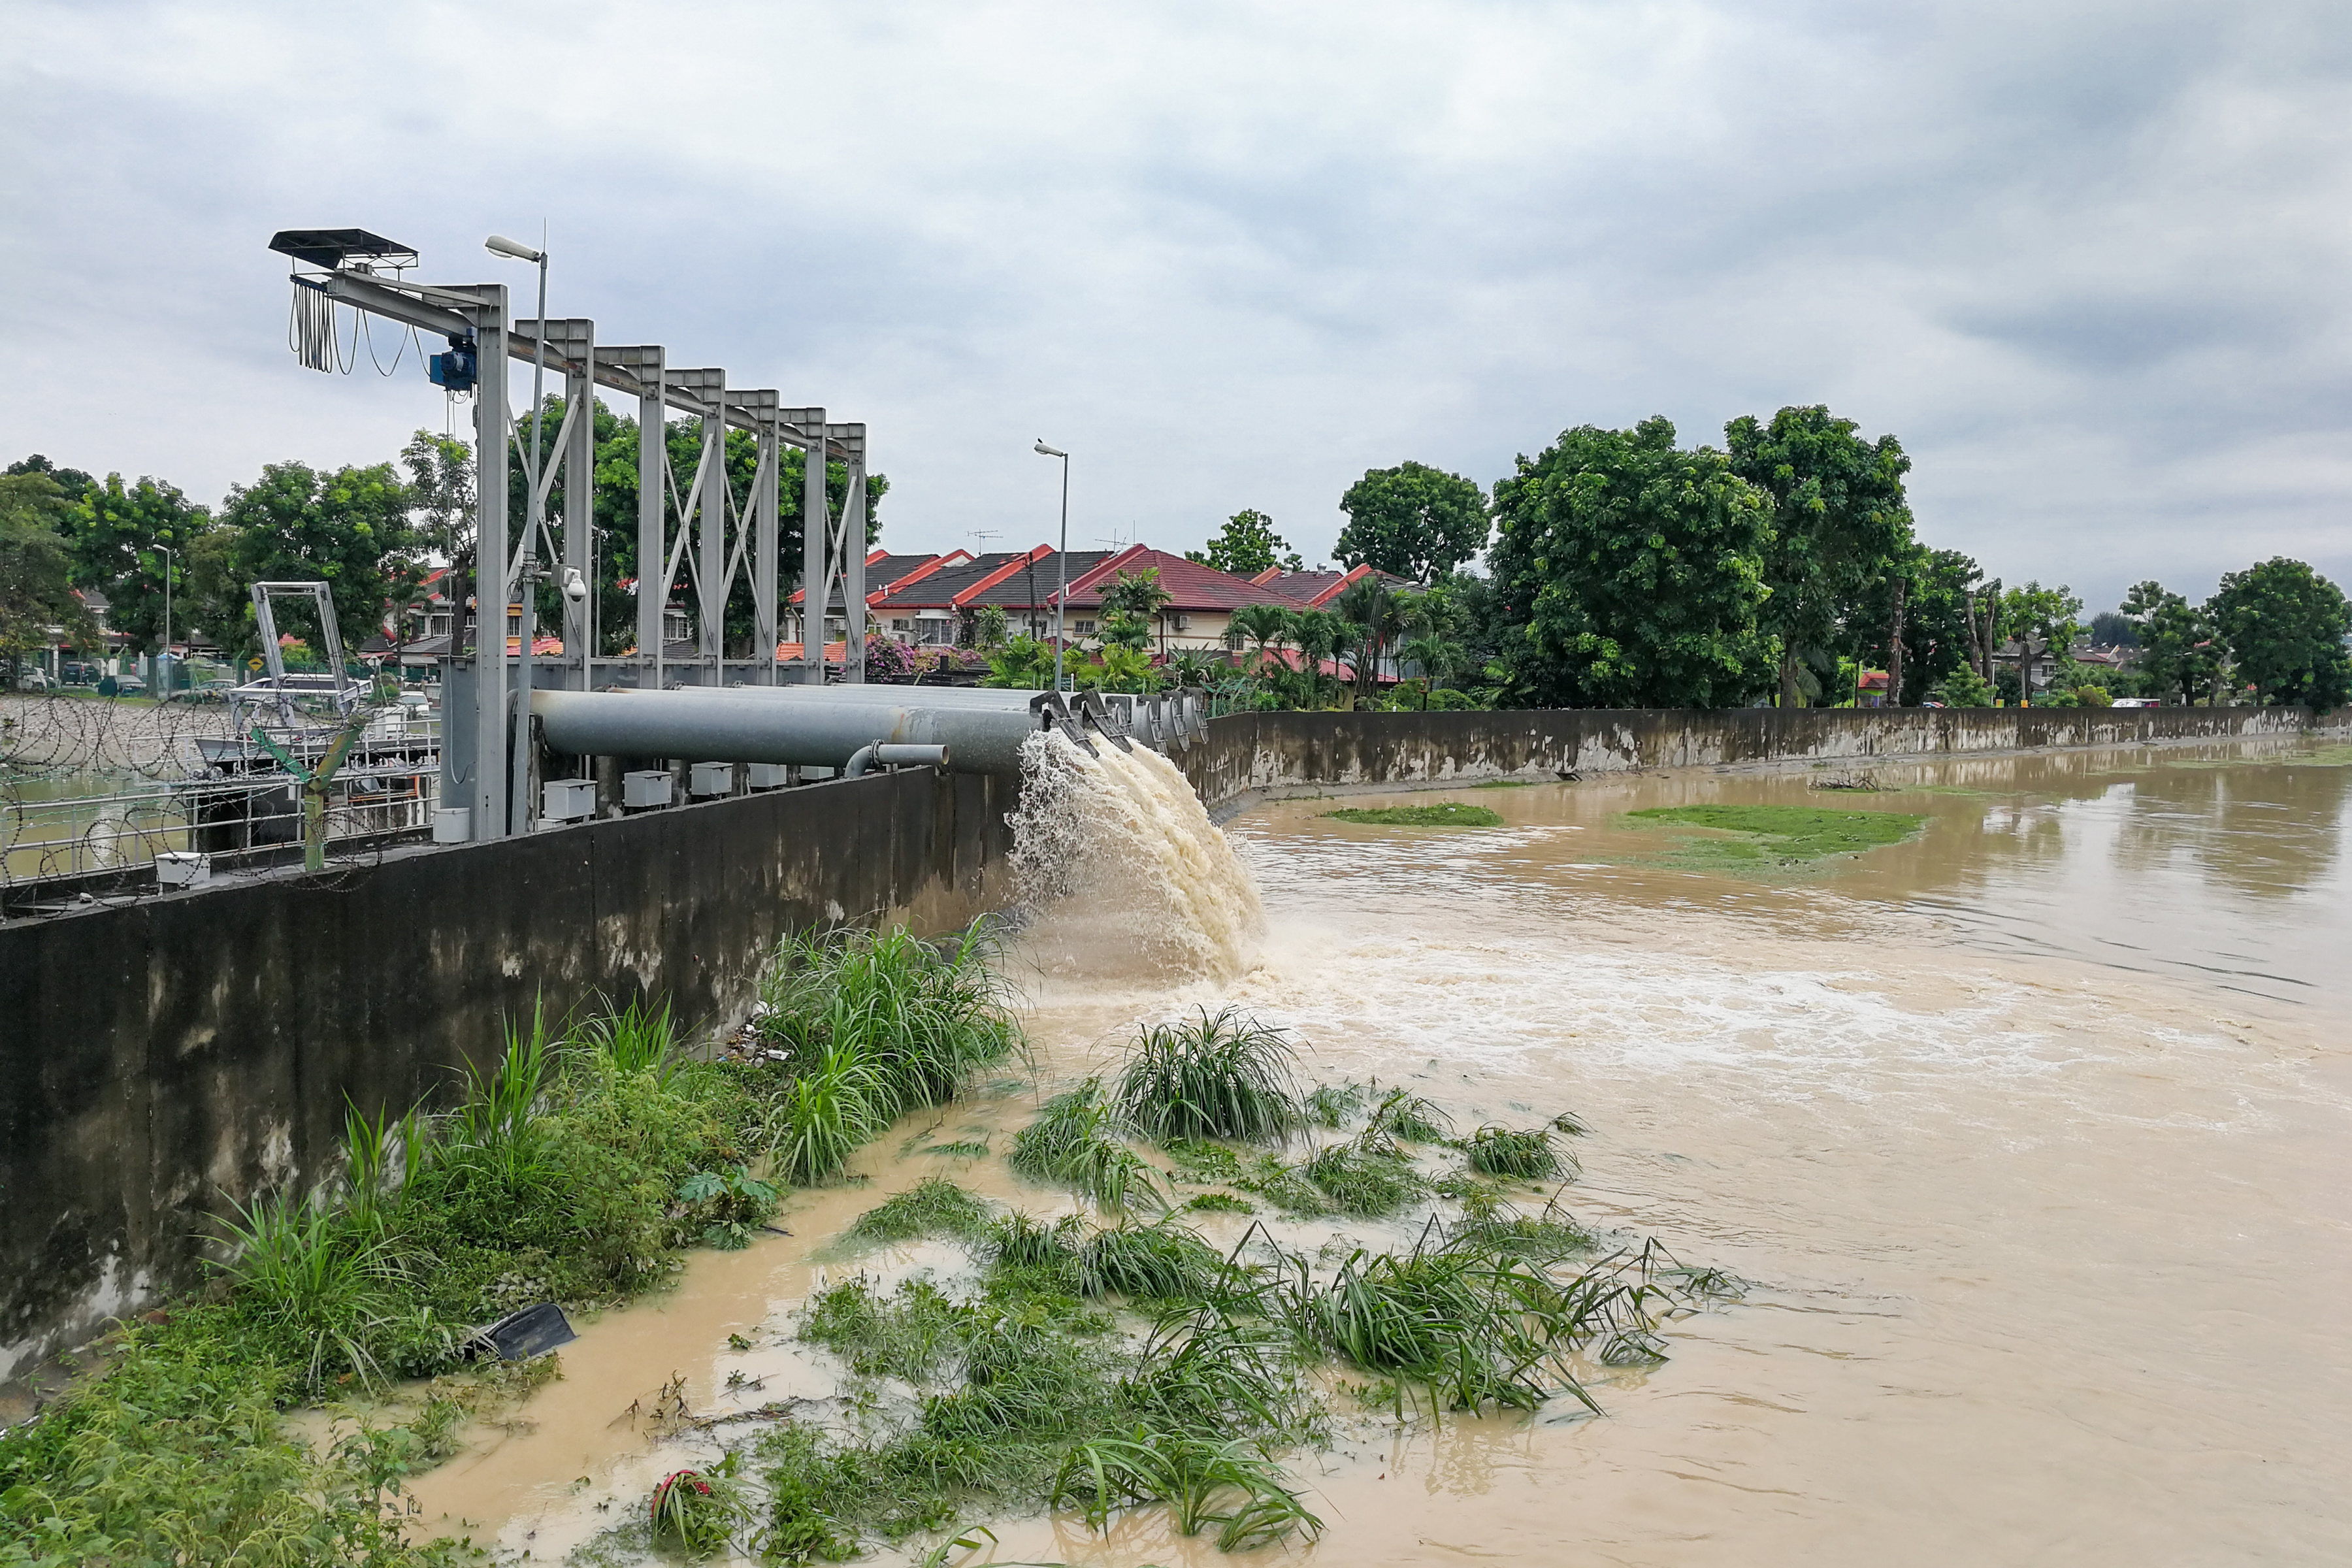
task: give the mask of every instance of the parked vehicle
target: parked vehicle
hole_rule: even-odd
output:
[[[114,678],[114,695],[144,695],[147,690],[146,683],[139,676],[127,674]]]

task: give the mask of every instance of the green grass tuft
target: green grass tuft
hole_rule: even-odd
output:
[[[1456,827],[1481,827],[1503,826],[1504,818],[1491,808],[1451,801],[1443,805],[1342,809],[1321,814],[1324,817],[1359,824],[1391,826],[1425,826]]]
[[[943,1177],[932,1176],[866,1211],[851,1225],[844,1238],[854,1243],[897,1244],[935,1235],[974,1240],[986,1231],[989,1216],[986,1203]]]
[[[1291,1068],[1295,1050],[1280,1033],[1229,1008],[1212,1015],[1203,1006],[1194,1020],[1145,1028],[1129,1049],[1116,1096],[1117,1110],[1129,1125],[1153,1141],[1220,1138],[1253,1142],[1282,1142],[1306,1120]]]
[[[1247,1215],[1257,1212],[1255,1206],[1244,1199],[1226,1193],[1205,1193],[1195,1194],[1181,1205],[1182,1209],[1192,1212],[1231,1214]]]
[[[1559,1174],[1565,1168],[1565,1152],[1554,1146],[1549,1130],[1518,1131],[1490,1123],[1478,1129],[1461,1144],[1472,1168],[1484,1173],[1534,1180]]]
[[[1068,1186],[1084,1194],[1104,1209],[1119,1210],[1137,1205],[1159,1209],[1166,1206],[1155,1171],[1120,1142],[1129,1130],[1113,1108],[1099,1078],[1089,1078],[1074,1089],[1046,1101],[1037,1121],[1016,1134],[1007,1163],[1014,1172],[1031,1178]]]

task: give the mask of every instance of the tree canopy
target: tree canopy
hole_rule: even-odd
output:
[[[1771,594],[1762,613],[1762,626],[1780,639],[1780,697],[1784,707],[1796,705],[1808,658],[1843,648],[1861,605],[1874,584],[1900,562],[1912,543],[1912,524],[1903,481],[1911,463],[1893,435],[1864,441],[1854,421],[1833,416],[1825,405],[1782,407],[1769,423],[1741,416],[1725,427],[1731,470],[1770,497],[1772,538],[1764,553],[1764,581]]]
[[[1519,694],[1548,706],[1724,707],[1742,705],[1769,687],[1777,649],[1759,621],[1771,592],[1763,580],[1763,557],[1773,542],[1770,500],[1737,473],[1727,455],[1709,448],[1678,449],[1672,423],[1656,416],[1630,430],[1572,428],[1537,458],[1518,458],[1516,474],[1496,487],[1499,534],[1493,559],[1498,591],[1521,630],[1505,654]]]
[[[1303,569],[1303,560],[1274,530],[1272,517],[1254,510],[1245,510],[1234,515],[1202,552],[1186,552],[1186,559],[1246,578],[1276,567],[1294,572]]]
[[[2131,626],[2140,652],[2137,663],[2138,677],[2151,696],[2176,698],[2184,704],[2210,696],[2221,673],[2222,658],[2217,632],[2208,613],[2152,580],[2137,584],[2126,595],[2120,613]]]
[[[1423,583],[1449,573],[1486,547],[1492,524],[1486,497],[1475,481],[1412,460],[1391,468],[1369,470],[1343,494],[1339,505],[1349,519],[1335,545],[1335,556],[1349,568],[1368,563],[1379,570]]]
[[[119,473],[110,473],[104,481],[87,489],[69,518],[78,583],[98,588],[109,602],[108,619],[112,629],[128,635],[136,648],[160,649],[165,605],[164,573],[173,572],[177,631],[189,629],[193,606],[177,591],[186,581],[185,550],[212,524],[207,510],[191,502],[175,486],[146,477],[129,486]]]
[[[69,510],[65,490],[47,470],[18,467],[0,479],[0,658],[7,660],[12,679],[18,660],[48,646],[55,627],[78,645],[96,639],[98,628],[85,604],[73,593],[71,556],[60,528]]]
[[[2352,610],[2341,590],[2305,563],[2282,557],[2224,576],[2208,609],[2234,657],[2236,679],[2252,685],[2264,704],[2302,704],[2324,710],[2352,700],[2352,656],[2344,642],[2352,632]]]
[[[356,649],[383,621],[388,606],[409,603],[423,575],[421,538],[409,515],[407,489],[391,462],[323,471],[296,461],[267,465],[251,486],[233,486],[221,510],[221,522],[235,532],[226,586],[239,599],[253,582],[266,580],[324,580],[327,584],[346,651]],[[205,627],[225,649],[250,650],[254,635],[250,609],[233,599],[212,606]],[[280,628],[303,636],[299,625]]]

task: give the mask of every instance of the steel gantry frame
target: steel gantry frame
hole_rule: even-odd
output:
[[[730,389],[723,368],[672,369],[661,345],[598,346],[592,320],[515,320],[506,284],[433,285],[376,271],[386,255],[412,261],[415,255],[363,231],[283,231],[270,247],[294,258],[293,284],[323,300],[446,339],[453,352],[471,352],[476,370],[476,628],[469,659],[455,628],[446,668],[467,679],[444,681],[445,740],[443,803],[469,807],[468,837],[480,840],[529,830],[538,811],[528,786],[528,687],[592,689],[601,682],[646,688],[825,681],[825,605],[839,587],[849,621],[843,679],[864,680],[866,431],[862,424],[829,424],[824,407],[784,407],[777,391]],[[600,657],[593,513],[594,396],[598,387],[635,399],[639,431],[635,653]],[[508,363],[541,362],[563,377],[564,416],[529,483],[529,512],[518,535],[509,516],[509,462],[531,470],[530,446],[509,403]],[[785,448],[803,452],[803,655],[795,671],[781,667],[781,483]],[[531,657],[541,546],[562,563],[563,656],[548,664]],[[664,609],[683,565],[698,616],[693,653],[673,660],[664,645]],[[754,643],[750,659],[726,658],[725,608],[737,581],[749,582]],[[698,426],[699,454],[683,494],[668,457],[669,414],[684,414]],[[748,495],[739,502],[726,471],[729,431],[751,435],[758,457]],[[848,489],[837,518],[827,500],[831,460],[844,463]],[[517,650],[509,654],[504,607],[523,605]],[[558,519],[546,510],[559,479],[564,500]]]

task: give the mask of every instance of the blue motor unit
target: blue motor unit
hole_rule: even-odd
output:
[[[478,374],[478,357],[476,346],[471,342],[451,337],[449,352],[428,356],[428,370],[431,382],[453,393],[467,393],[476,387]]]

